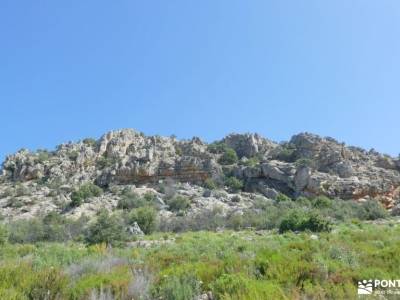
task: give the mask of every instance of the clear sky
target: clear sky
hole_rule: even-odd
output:
[[[276,141],[288,140],[295,133],[306,131],[333,137],[348,144],[371,148],[394,155],[400,153],[400,0],[337,0],[333,1],[309,0],[257,0],[148,1],[126,0],[113,1],[91,0],[47,1],[0,0],[0,158],[23,147],[31,149],[50,148],[65,141],[99,136],[107,130],[131,127],[149,134],[176,135],[180,138],[199,136],[208,141],[218,139],[231,132],[257,132]]]

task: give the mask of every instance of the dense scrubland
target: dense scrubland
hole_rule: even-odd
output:
[[[390,218],[382,207],[375,201],[360,203],[323,197],[291,199],[282,195],[273,201],[261,201],[241,215],[225,216],[219,213],[217,208],[190,220],[182,213],[165,223],[157,218],[151,197],[146,194],[133,208],[127,197],[122,199],[118,210],[112,213],[102,211],[91,223],[83,217],[73,221],[53,212],[40,218],[10,222],[0,227],[0,299],[350,299],[356,297],[356,284],[358,280],[368,278],[398,278],[400,274],[400,228],[397,219]],[[147,235],[141,236],[127,234],[125,228],[136,221]],[[176,209],[184,211],[184,199],[174,199]]]

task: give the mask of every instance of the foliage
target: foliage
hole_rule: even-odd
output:
[[[153,294],[161,299],[170,300],[182,300],[193,299],[200,294],[200,284],[198,280],[193,276],[187,275],[183,275],[178,277],[176,276],[171,276],[167,277],[161,282],[159,286]]]
[[[222,154],[227,151],[225,150],[229,147],[223,142],[217,141],[219,142],[214,142],[208,145],[207,150],[212,153],[217,154]]]
[[[58,242],[75,239],[79,239],[83,233],[84,227],[88,220],[84,217],[79,218],[76,220],[68,219],[54,212],[52,212],[42,218],[36,218],[25,220],[19,220],[8,224],[7,229],[9,236],[9,241],[12,243],[35,243],[45,241],[54,241]]]
[[[276,198],[277,203],[278,202],[291,201],[292,199],[286,195],[282,193],[279,193]]]
[[[243,164],[246,166],[250,167],[254,167],[258,165],[260,163],[260,159],[257,157],[250,157],[250,158],[246,160]]]
[[[217,188],[218,186],[216,182],[211,178],[207,178],[204,182],[204,187],[210,190],[218,189]]]
[[[279,151],[277,154],[277,159],[280,160],[288,162],[293,162],[295,159],[296,154],[296,150],[295,145],[289,143],[285,143],[280,146]]]
[[[128,221],[131,225],[135,222],[138,222],[137,223],[141,229],[145,234],[150,234],[155,230],[156,226],[156,211],[151,207],[141,207],[131,211],[128,217]]]
[[[178,211],[183,211],[187,210],[190,206],[190,201],[187,197],[179,195],[178,195],[167,201],[168,206],[171,211],[180,212]]]
[[[306,158],[300,158],[295,161],[295,164],[297,168],[306,167],[314,168],[315,166],[315,162],[314,164],[313,160]]]
[[[0,246],[5,244],[8,240],[8,230],[5,225],[0,224]]]
[[[241,180],[237,178],[232,176],[233,177],[227,177],[225,180],[225,185],[230,189],[235,192],[236,192],[242,189],[244,185],[242,180],[241,182]]]
[[[81,185],[78,189],[72,192],[71,197],[71,207],[75,207],[79,206],[88,199],[92,197],[96,197],[100,196],[103,192],[103,190],[99,187],[98,186],[93,184],[94,183],[88,183]]]
[[[316,212],[303,211],[299,210],[291,210],[287,215],[282,221],[279,227],[279,232],[294,231],[300,231],[309,230],[314,232],[329,231],[331,230],[331,223]]]
[[[226,148],[224,152],[218,161],[220,164],[225,165],[230,165],[234,164],[238,162],[238,158],[237,154],[235,150],[231,148]]]
[[[375,200],[369,200],[367,201],[362,203],[361,205],[363,210],[361,213],[360,218],[366,220],[372,220],[384,218],[388,217],[388,214],[386,210],[382,205],[382,204]]]
[[[6,244],[0,247],[0,299],[89,299],[107,295],[111,299],[193,299],[206,292],[211,291],[215,299],[357,299],[357,279],[362,278],[398,278],[400,258],[397,254],[400,243],[400,225],[388,219],[385,224],[375,224],[363,223],[338,225],[333,232],[319,232],[315,240],[309,232],[277,234],[273,232],[256,232],[249,230],[238,232],[227,231],[217,232],[190,232],[177,235],[169,234],[167,238],[174,238],[174,242],[143,248],[108,248],[104,246],[87,246],[77,243]],[[148,298],[137,298],[137,288],[144,286],[143,291],[150,285],[151,295],[141,294]],[[296,201],[272,203],[276,205],[296,205]],[[145,238],[160,241],[159,233]],[[140,276],[148,278],[144,285],[138,282]],[[140,269],[152,274],[141,275],[135,270]]]
[[[126,240],[126,234],[124,226],[120,219],[118,219],[116,215],[110,215],[106,210],[100,212],[95,222],[89,226],[85,239],[88,244],[92,244],[105,243],[111,245],[117,245]]]
[[[95,139],[91,138],[84,138],[82,142],[86,145],[90,147],[95,147],[97,143],[97,141]]]
[[[102,169],[113,166],[114,165],[118,162],[118,159],[113,157],[107,157],[106,154],[102,156],[96,161],[96,167],[100,169]]]

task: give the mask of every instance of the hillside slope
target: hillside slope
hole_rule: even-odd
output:
[[[114,209],[122,195],[128,190],[140,194],[153,193],[161,208],[166,207],[165,198],[168,193],[188,196],[191,200],[190,210],[194,212],[218,204],[224,209],[237,211],[250,206],[256,197],[275,199],[281,193],[293,198],[301,196],[312,197],[322,195],[332,198],[362,201],[374,199],[395,213],[400,199],[400,160],[379,153],[373,150],[367,151],[360,148],[347,146],[334,140],[307,133],[303,133],[293,136],[289,142],[279,144],[255,134],[232,134],[217,142],[208,144],[196,137],[189,140],[178,140],[174,137],[147,136],[131,129],[107,132],[98,140],[91,139],[59,145],[54,151],[41,150],[33,152],[22,150],[7,157],[2,166],[0,180],[0,201],[1,213],[6,219],[27,218],[52,211],[56,211],[72,216],[95,213],[101,208]],[[102,189],[101,193],[91,195],[80,205],[71,205],[72,194],[88,183],[94,184]],[[171,213],[161,209],[161,213]]]

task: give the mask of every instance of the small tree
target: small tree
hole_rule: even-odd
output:
[[[141,207],[136,209],[135,209],[129,214],[128,218],[128,222],[131,224],[137,223],[142,231],[146,234],[150,234],[155,230],[156,226],[156,212],[154,208],[150,207]]]
[[[169,206],[170,210],[175,211],[183,211],[187,210],[190,206],[190,200],[186,197],[178,195],[168,201],[167,203]]]
[[[227,177],[225,180],[225,185],[233,191],[236,192],[242,189],[244,185],[243,182],[235,177]]]
[[[92,197],[96,197],[100,196],[103,192],[101,188],[97,186],[92,183],[86,183],[79,187],[79,189],[72,192],[71,197],[71,207],[75,207],[79,206],[89,198]]]
[[[118,220],[116,216],[110,215],[106,210],[100,212],[95,222],[89,226],[85,239],[88,244],[92,244],[105,243],[111,245],[117,245],[126,240],[126,234],[122,221]]]
[[[234,149],[231,148],[227,148],[219,160],[219,163],[223,165],[229,165],[234,164],[238,162],[238,158],[237,154]]]

